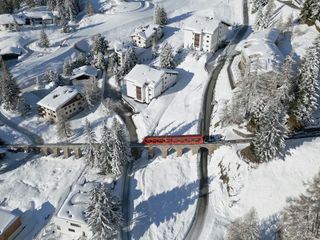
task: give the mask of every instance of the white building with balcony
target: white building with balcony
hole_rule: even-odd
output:
[[[158,41],[163,35],[163,26],[152,24],[148,24],[150,25],[141,26],[135,29],[134,33],[132,35],[131,33],[131,38],[134,44],[139,47],[144,48],[148,48],[152,46],[153,40],[154,39],[156,38]]]
[[[146,103],[150,103],[152,99],[157,97],[177,82],[178,72],[170,69],[157,68],[142,64],[138,64],[124,77],[124,81],[126,85],[127,96],[130,97],[139,102]]]
[[[229,34],[229,29],[230,25],[226,23],[213,18],[200,16],[191,16],[186,22],[185,26],[183,30],[184,32],[184,48],[191,48],[200,51],[209,52],[213,52],[217,50],[224,42],[227,38],[228,32]]]

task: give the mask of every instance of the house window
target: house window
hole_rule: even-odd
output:
[[[142,96],[141,91],[141,87],[136,86],[136,97],[138,100],[142,100],[142,97],[141,94]]]
[[[81,228],[81,226],[79,225],[74,223],[70,223],[71,226],[73,226]]]
[[[195,34],[194,39],[194,47],[199,47],[200,45],[200,34]]]
[[[68,228],[68,231],[72,232],[76,232],[74,231],[76,230]]]
[[[61,230],[61,228],[58,224],[57,226],[57,229],[60,230]]]

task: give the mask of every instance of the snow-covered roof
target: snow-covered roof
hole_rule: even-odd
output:
[[[152,37],[156,32],[158,28],[162,28],[161,27],[160,25],[152,24],[148,24],[150,25],[141,26],[135,29],[134,33],[130,36],[138,36],[144,39],[148,39]]]
[[[81,87],[79,86],[59,86],[51,92],[45,97],[37,103],[39,105],[49,109],[55,111],[61,107],[72,99],[81,92]]]
[[[271,29],[266,29],[262,31],[252,33],[249,37],[240,44],[240,50],[245,58],[250,61],[251,66],[249,71],[270,71],[275,69],[278,65],[282,63],[284,59],[283,55],[276,44],[278,38],[280,33],[278,29],[273,28]]]
[[[116,41],[113,46],[116,53],[126,52],[129,48],[133,48],[133,44],[130,42],[124,42]]]
[[[15,20],[17,23],[17,24],[22,25],[24,25],[26,22],[26,16],[23,14],[14,14],[13,16]]]
[[[179,73],[171,69],[170,72],[166,69],[159,68],[157,69],[153,67],[146,65],[142,64],[138,64],[125,76],[125,80],[128,81],[134,82],[136,86],[143,86],[146,84],[150,85],[157,86],[159,82],[160,82],[163,75],[167,73],[173,73],[177,74]]]
[[[0,209],[0,235],[6,231],[6,229],[19,217],[14,214],[6,210],[2,209]]]
[[[73,187],[71,191],[59,210],[57,214],[57,217],[65,219],[71,220],[82,223],[85,223],[84,212],[90,202],[90,192],[93,188],[95,184],[94,182],[85,182],[85,179],[81,180],[83,181],[78,181]]]
[[[46,10],[43,10],[39,11],[35,10],[33,11],[28,11],[24,12],[24,15],[29,18],[44,19],[52,19],[54,18],[54,14],[50,11]]]
[[[214,18],[209,17],[199,16],[194,15],[189,18],[186,21],[184,25],[184,29],[199,33],[203,32],[213,34],[215,30],[219,27],[220,21]]]
[[[0,23],[1,25],[14,24],[15,22],[15,21],[14,17],[10,14],[0,14]]]
[[[71,78],[72,79],[70,80],[75,79],[81,76],[85,75],[91,77],[96,77],[97,75],[97,69],[92,66],[86,65],[87,66],[83,66],[73,70],[73,74]]]
[[[21,48],[17,47],[6,47],[2,49],[0,49],[0,55],[13,54],[21,55],[22,53],[22,52]]]

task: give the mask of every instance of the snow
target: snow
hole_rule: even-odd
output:
[[[157,86],[161,80],[162,76],[165,74],[165,71],[151,67],[147,65],[142,64],[138,64],[125,76],[125,80],[128,81],[134,82],[136,86],[143,86],[146,84],[150,84],[154,86]]]
[[[250,65],[250,71],[270,71],[275,69],[282,63],[284,59],[283,55],[276,44],[276,42],[279,36],[279,30],[274,28],[267,29],[257,32],[251,33],[247,39],[240,43],[238,48],[245,57],[247,62],[251,62],[254,63]]]
[[[13,54],[21,55],[22,54],[22,50],[21,49],[17,47],[14,47],[10,46],[12,47],[2,48],[0,51],[0,55]]]
[[[150,25],[142,26],[141,26],[135,29],[133,34],[130,36],[137,36],[142,38],[146,40],[151,38],[152,36],[156,34],[158,28],[162,28],[163,27],[155,24],[148,24]]]
[[[0,207],[0,235],[4,233],[9,226],[19,217],[10,212],[2,209]]]
[[[81,93],[81,87],[77,86],[59,86],[51,92],[45,97],[38,102],[37,104],[51,110],[56,111],[79,94]]]
[[[0,139],[4,141],[6,143],[11,144],[15,143],[16,144],[21,144],[30,143],[30,140],[20,133],[15,131],[11,128],[6,125],[1,126],[0,124]]]
[[[0,23],[1,25],[14,24],[15,22],[15,21],[14,17],[10,14],[0,14]]]
[[[213,34],[219,26],[220,21],[217,19],[210,17],[196,16],[194,15],[188,19],[185,23],[184,25],[185,25],[184,29],[187,30],[191,30],[191,31],[199,33],[204,32],[206,33]]]
[[[97,75],[97,69],[91,66],[86,66],[88,65],[77,68],[73,70],[73,74],[71,78],[72,79],[70,80],[75,79],[79,77],[84,75],[87,76],[92,77],[96,77]]]

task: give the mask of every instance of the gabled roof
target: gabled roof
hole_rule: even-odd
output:
[[[173,70],[169,70],[160,68],[157,68],[142,64],[138,64],[125,76],[125,80],[128,81],[134,82],[136,86],[141,86],[141,87],[147,84],[152,86],[157,86],[161,80],[163,75],[167,73],[173,74],[171,73],[175,72],[177,74],[179,73]]]
[[[7,229],[7,228],[19,217],[14,214],[6,210],[2,209],[0,209],[0,235],[4,233]]]
[[[214,18],[209,17],[199,16],[194,15],[189,18],[186,21],[184,25],[184,30],[188,30],[199,33],[203,32],[211,34],[213,34],[216,29],[218,28],[221,21],[218,20]]]
[[[0,55],[12,54],[21,55],[22,53],[22,52],[21,48],[17,47],[6,47],[2,49],[0,49]]]
[[[280,64],[284,61],[284,57],[282,53],[276,44],[276,42],[279,36],[279,30],[274,28],[270,29],[267,29],[257,32],[252,33],[247,39],[240,43],[241,51],[245,58],[249,59],[251,61],[251,67],[250,71],[267,71],[274,70],[277,66],[275,65]]]
[[[163,28],[159,25],[153,24],[148,24],[150,25],[141,26],[135,29],[134,33],[130,36],[138,36],[146,40],[147,39],[151,38],[157,31],[158,28]]]
[[[97,75],[97,69],[91,66],[87,65],[85,66],[83,66],[73,70],[73,74],[71,78],[70,79],[72,80],[84,75],[87,76],[92,77],[96,77]]]
[[[38,102],[37,105],[39,105],[49,109],[55,111],[60,108],[76,96],[81,93],[81,87],[79,86],[59,86]]]
[[[0,25],[14,24],[15,22],[15,21],[14,17],[10,14],[0,14]]]

